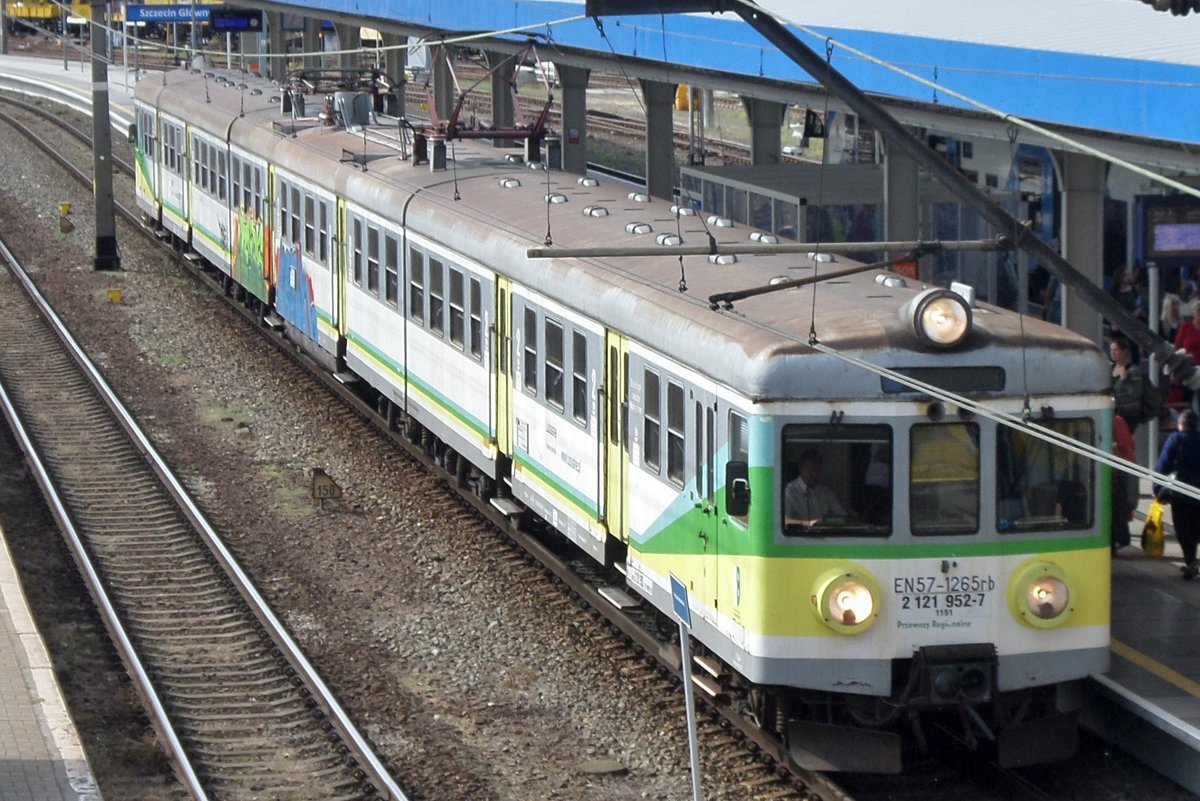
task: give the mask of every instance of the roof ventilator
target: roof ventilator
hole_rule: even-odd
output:
[[[885,273],[881,273],[874,278],[876,283],[888,288],[902,288],[907,286],[907,282],[902,276]]]
[[[708,257],[709,262],[715,265],[723,266],[737,263],[738,259],[736,255],[732,254],[713,254]]]
[[[579,186],[590,187],[596,187],[599,183],[597,179],[590,177],[579,177],[576,182]]]
[[[565,194],[556,192],[554,192],[545,194],[545,202],[549,204],[559,204],[568,202],[568,198]]]
[[[668,233],[661,233],[656,238],[657,244],[664,246],[677,246],[682,244],[682,239],[678,234]]]
[[[647,193],[636,192],[630,192],[627,197],[629,200],[642,203],[649,202],[650,197]]]
[[[605,206],[584,206],[583,213],[584,216],[595,217],[605,217],[609,215],[609,211]]]
[[[630,222],[625,227],[626,232],[632,234],[637,235],[651,233],[653,229],[650,224],[643,222]]]
[[[677,217],[692,216],[696,216],[696,209],[691,206],[672,205],[671,210],[672,214]]]
[[[707,224],[720,228],[729,228],[733,227],[733,223],[731,219],[726,217],[721,217],[717,215],[710,215],[707,219]]]
[[[749,238],[752,241],[761,244],[771,245],[778,244],[778,238],[776,235],[762,232],[756,232],[758,231],[750,233]]]
[[[815,263],[828,263],[836,261],[832,253],[824,252],[810,252],[808,255],[809,260]]]
[[[512,177],[504,177],[499,179],[499,187],[506,189],[511,189],[518,188],[522,185],[519,179]]]

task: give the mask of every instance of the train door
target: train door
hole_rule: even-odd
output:
[[[629,461],[627,432],[628,384],[628,342],[620,333],[605,331],[605,364],[602,445],[604,452],[604,477],[603,514],[608,533],[623,542],[628,542],[628,495]]]
[[[346,201],[337,197],[335,216],[335,239],[332,251],[334,262],[331,271],[332,288],[331,303],[332,324],[337,332],[337,357],[344,357],[346,330],[345,289],[347,282],[347,266],[349,262],[349,250],[352,246],[349,241],[347,220]]]
[[[693,460],[693,475],[689,478],[694,488],[693,506],[695,513],[693,519],[702,547],[702,571],[698,590],[705,608],[717,609],[717,601],[719,566],[718,517],[716,501],[716,397],[710,392],[697,388],[691,392],[692,407],[690,413]]]
[[[509,279],[496,275],[495,317],[493,354],[495,361],[495,394],[493,430],[498,454],[512,456],[512,389],[511,328],[512,322],[511,283]]]

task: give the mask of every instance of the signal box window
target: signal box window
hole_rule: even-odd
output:
[[[997,530],[1002,533],[1017,533],[1027,531],[1085,529],[1094,526],[1095,482],[1093,468],[1087,457],[1007,426],[997,429],[997,522]],[[1094,425],[1092,420],[1083,418],[1042,421],[1041,425],[1083,444],[1094,445]]]
[[[911,431],[910,472],[910,520],[912,535],[928,535],[975,534],[979,528],[980,450],[979,446],[980,430],[976,423],[915,424]]]
[[[785,536],[823,537],[834,536],[886,536],[891,533],[893,492],[892,430],[888,425],[794,424],[783,427],[781,447],[781,482],[778,489]]]

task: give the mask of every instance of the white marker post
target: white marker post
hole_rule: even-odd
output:
[[[679,621],[681,654],[692,779],[694,801],[703,801],[695,708],[691,667],[690,638],[690,614],[687,587],[676,577],[672,574],[670,578],[673,607]]]

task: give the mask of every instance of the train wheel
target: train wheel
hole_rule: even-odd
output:
[[[422,433],[422,427],[418,421],[412,416],[407,416],[404,420],[403,428],[405,436],[409,442],[415,445],[421,443]]]
[[[885,698],[874,696],[864,696],[849,694],[845,696],[846,710],[854,721],[865,727],[878,728],[893,722],[899,717],[902,707],[898,704],[890,702]]]

